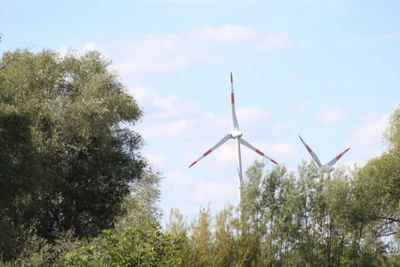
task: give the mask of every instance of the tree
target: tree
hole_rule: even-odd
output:
[[[81,56],[70,54],[63,56],[51,51],[45,51],[35,54],[25,50],[4,53],[0,62],[0,104],[9,106],[21,114],[29,114],[29,121],[26,139],[28,148],[24,147],[21,140],[11,140],[10,146],[14,146],[19,155],[31,155],[24,152],[25,148],[29,150],[29,142],[34,149],[42,183],[37,198],[41,203],[30,211],[37,222],[37,234],[51,241],[61,233],[73,228],[78,237],[91,237],[96,235],[103,229],[112,227],[116,217],[123,213],[121,202],[129,193],[130,186],[145,174],[146,163],[139,153],[142,141],[140,135],[132,131],[131,127],[141,118],[141,112],[133,98],[125,93],[123,86],[116,75],[109,71],[110,62],[106,60],[97,52],[90,52]],[[19,177],[11,173],[1,180],[14,181]]]
[[[34,209],[38,195],[37,193],[41,183],[36,156],[36,151],[32,143],[30,126],[31,122],[29,114],[19,112],[12,106],[0,103],[0,205],[0,252],[3,259],[9,260],[15,255],[19,253],[28,236],[33,221],[30,210]]]
[[[357,174],[356,181],[356,187],[358,194],[356,195],[357,201],[365,211],[362,220],[364,228],[369,228],[369,232],[376,238],[381,239],[381,250],[388,246],[392,246],[397,247],[399,243],[400,215],[400,120],[400,108],[397,108],[391,116],[389,123],[384,134],[384,139],[387,145],[387,150],[377,157],[370,160]],[[383,240],[392,240],[394,242],[383,242]],[[372,255],[377,252],[371,252]]]
[[[213,235],[211,229],[211,220],[210,209],[202,207],[200,210],[198,218],[193,221],[191,225],[191,234],[189,238],[190,246],[188,253],[186,257],[188,266],[192,265],[197,266],[212,266],[213,262],[212,254],[213,246]]]
[[[137,181],[130,186],[130,194],[126,196],[122,204],[122,208],[125,213],[116,219],[115,229],[117,232],[122,233],[126,230],[134,227],[144,229],[160,220],[161,213],[157,205],[160,197],[159,183],[160,179],[160,174],[150,169],[142,175],[141,179]]]
[[[374,191],[371,181],[363,176],[363,170],[350,171],[345,168],[337,168],[330,177],[315,174],[316,164],[303,162],[299,167],[298,176],[279,166],[267,171],[264,162],[255,162],[246,172],[239,218],[229,206],[214,217],[210,215],[209,210],[201,209],[198,217],[188,229],[181,214],[173,209],[167,231],[185,239],[183,262],[180,266],[354,266],[397,266],[399,257],[399,235],[391,232],[396,229],[388,218],[383,219],[379,216],[387,215],[388,210],[381,205],[388,202],[378,190]],[[393,235],[393,240],[384,240],[386,234]]]
[[[214,229],[215,227],[214,234],[215,238],[214,239],[213,254],[214,258],[213,262],[214,266],[218,266],[225,267],[234,266],[238,259],[237,250],[237,240],[239,235],[238,231],[237,223],[235,222],[235,218],[233,214],[233,207],[228,206],[216,215]]]
[[[169,219],[166,230],[167,233],[174,237],[179,237],[185,239],[187,239],[188,235],[188,227],[181,212],[177,209],[171,209]]]
[[[64,266],[142,266],[146,267],[165,266],[179,266],[183,261],[181,253],[182,249],[181,245],[182,243],[180,239],[174,238],[169,235],[162,232],[157,224],[153,224],[152,226],[146,229],[136,228],[129,229],[122,234],[114,234],[108,230],[103,231],[100,237],[94,240],[90,245],[82,247],[78,252],[68,253],[64,258]]]
[[[394,110],[393,114],[391,116],[389,124],[386,129],[385,134],[384,132],[384,137],[389,146],[389,150],[393,151],[394,150],[400,150],[400,105],[398,108]]]
[[[381,238],[382,228],[373,220],[377,202],[370,202],[371,192],[365,192],[357,172],[350,172],[338,169],[334,172],[332,178],[315,175],[315,165],[303,163],[299,168],[299,176],[296,178],[280,166],[266,172],[264,163],[257,162],[247,170],[247,179],[244,185],[242,209],[244,229],[238,242],[241,247],[246,247],[250,256],[245,264],[259,266],[271,265],[276,266],[340,266],[344,265],[359,266],[378,266],[384,263],[385,257],[387,252],[385,244]],[[249,242],[253,239],[255,243]]]

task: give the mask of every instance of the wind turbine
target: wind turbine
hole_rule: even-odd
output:
[[[301,141],[302,142],[317,164],[319,168],[322,173],[325,172],[330,176],[330,174],[334,169],[333,165],[349,150],[351,149],[349,148],[346,149],[346,150],[339,154],[337,156],[327,163],[323,165],[321,163],[318,157],[314,152],[305,142],[301,137],[299,134],[299,137]]]
[[[223,144],[230,139],[236,139],[237,165],[238,192],[239,202],[240,204],[241,200],[241,186],[243,181],[242,174],[241,151],[241,145],[246,146],[260,155],[265,158],[276,164],[279,164],[249,143],[242,138],[242,133],[239,128],[239,126],[236,115],[235,108],[235,102],[233,86],[233,78],[232,73],[230,73],[231,89],[231,107],[233,127],[229,134],[224,137],[216,144],[208,150],[200,157],[189,166],[189,168],[194,165],[214,151]]]

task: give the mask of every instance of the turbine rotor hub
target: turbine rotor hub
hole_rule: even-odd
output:
[[[238,131],[240,130],[233,129],[231,132],[232,138],[238,138],[242,136],[242,132]]]
[[[333,171],[335,169],[333,167],[328,165],[323,165],[325,166],[321,166],[323,167],[321,168],[323,172],[329,173]]]

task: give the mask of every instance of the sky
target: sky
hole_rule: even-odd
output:
[[[227,134],[232,128],[229,73],[233,72],[237,115],[244,139],[290,170],[295,171],[300,162],[311,159],[298,137],[299,133],[324,164],[348,147],[352,148],[336,165],[362,165],[386,149],[382,136],[391,114],[400,102],[400,1],[396,0],[134,0],[59,1],[29,0],[0,0],[0,52],[18,49],[28,49],[35,52],[51,49],[63,54],[72,49],[79,53],[95,49],[112,61],[111,70],[117,72],[128,93],[134,96],[144,113],[142,121],[133,127],[146,140],[142,153],[162,174],[160,206],[164,214],[163,222],[167,219],[171,208],[178,208],[189,219],[197,214],[200,207],[209,205],[215,213],[228,203],[236,205],[238,201],[237,190],[235,142],[231,140],[190,169],[189,165]],[[242,159],[244,171],[260,156],[242,146]],[[273,164],[267,163],[267,169],[271,169]]]

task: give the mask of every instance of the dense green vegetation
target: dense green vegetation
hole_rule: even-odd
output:
[[[267,168],[263,162],[256,162],[247,170],[240,208],[229,206],[213,216],[207,208],[201,208],[197,218],[188,223],[178,210],[172,210],[165,230],[159,226],[160,213],[157,207],[160,174],[150,169],[140,155],[141,137],[131,129],[141,117],[141,112],[133,98],[126,94],[116,75],[108,70],[109,62],[93,51],[82,56],[71,54],[62,57],[48,50],[35,54],[28,51],[16,51],[3,54],[0,63],[0,199],[0,249],[3,265],[34,266],[308,266],[400,266],[400,108],[394,111],[384,137],[387,143],[387,151],[361,168],[335,170],[330,177],[320,174],[313,163],[302,162],[296,173],[289,172],[283,167]]]
[[[149,172],[146,168],[146,163],[139,153],[142,137],[127,128],[141,118],[141,113],[133,98],[126,94],[117,77],[108,70],[109,62],[105,60],[95,51],[79,57],[72,54],[62,57],[56,53],[49,51],[34,54],[27,51],[4,52],[0,62],[0,143],[2,148],[0,152],[0,234],[0,249],[4,260],[10,260],[18,255],[32,233],[52,244],[64,232],[72,230],[77,238],[90,238],[98,235],[102,229],[112,228],[116,217],[123,213],[121,202],[129,194],[131,185]]]

